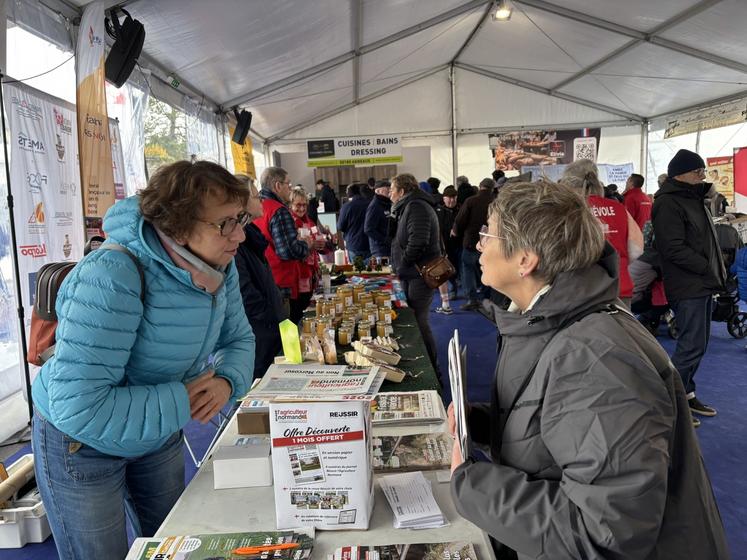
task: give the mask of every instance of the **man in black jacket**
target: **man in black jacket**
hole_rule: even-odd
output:
[[[463,238],[463,246],[461,258],[462,268],[462,283],[465,294],[468,300],[460,309],[467,311],[476,310],[480,305],[480,294],[483,290],[479,260],[480,255],[476,247],[480,238],[479,233],[482,227],[487,224],[488,208],[494,197],[493,192],[496,185],[492,178],[485,178],[480,182],[478,194],[467,199],[461,207],[454,222],[454,229],[457,236]]]
[[[337,212],[340,208],[338,199],[330,185],[329,182],[319,179],[316,184],[318,203],[317,203],[319,211],[326,213],[330,213]]]
[[[374,197],[369,204],[366,210],[364,228],[364,232],[368,236],[371,253],[373,257],[389,257],[391,250],[391,241],[388,236],[388,224],[392,203],[389,197],[390,185],[389,181],[383,180],[375,182],[374,189]]]
[[[713,293],[723,289],[726,274],[710,214],[704,203],[704,198],[711,185],[705,182],[705,162],[698,154],[684,149],[678,151],[668,165],[668,177],[655,196],[652,212],[655,245],[659,253],[667,299],[675,314],[676,325],[680,333],[672,361],[682,378],[691,411],[702,416],[715,416],[716,410],[702,403],[695,395],[694,375],[707,348],[710,332]]]
[[[427,285],[416,267],[424,265],[441,254],[439,224],[431,196],[420,189],[417,181],[412,174],[400,174],[393,179],[390,192],[393,204],[392,213],[396,221],[396,231],[392,240],[392,266],[400,279],[407,298],[408,306],[413,309],[430,359],[437,373],[437,356],[435,340],[429,322],[429,312],[433,297],[434,290]]]
[[[244,308],[256,339],[254,369],[255,378],[262,377],[282,348],[278,324],[288,317],[288,311],[284,308],[281,294],[275,282],[272,272],[264,255],[265,250],[269,243],[257,226],[250,222],[243,228],[246,238],[239,246],[234,261],[237,269]],[[247,209],[253,219],[262,216],[263,210],[258,192],[252,184],[250,188],[250,197]]]
[[[349,199],[343,206],[340,211],[337,223],[337,231],[343,235],[349,259],[351,263],[359,256],[366,260],[371,256],[369,241],[364,229],[366,212],[369,202],[361,193],[362,186],[368,188],[366,184],[358,183],[353,183],[347,186],[347,195]]]

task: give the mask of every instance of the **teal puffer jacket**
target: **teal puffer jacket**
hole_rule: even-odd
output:
[[[234,264],[229,265],[223,285],[213,296],[195,287],[188,272],[175,266],[161,244],[153,227],[142,218],[138,197],[131,197],[114,205],[104,217],[104,228],[109,240],[127,247],[139,260],[144,271],[145,293],[144,304],[140,300],[141,282],[136,266],[126,254],[109,250],[94,250],[76,266],[61,285],[56,305],[59,322],[56,332],[56,354],[42,368],[32,388],[33,401],[38,411],[56,427],[77,441],[114,456],[135,457],[154,451],[190,421],[190,406],[185,383],[210,367],[232,384],[232,398],[240,397],[247,391],[253,377],[254,337],[245,315]]]

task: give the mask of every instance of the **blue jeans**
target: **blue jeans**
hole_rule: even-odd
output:
[[[461,255],[462,267],[462,273],[461,280],[464,293],[469,302],[478,302],[478,289],[482,289],[481,276],[481,272],[479,263],[480,253],[475,250],[464,248]]]
[[[358,256],[362,257],[364,261],[368,260],[371,256],[371,252],[369,251],[359,252],[348,249],[348,257],[350,264],[353,264],[356,257]]]
[[[709,295],[696,298],[692,298],[669,302],[675,315],[675,322],[679,335],[674,353],[671,358],[673,364],[681,376],[686,393],[690,394],[695,392],[694,376],[702,358],[706,351],[710,335],[712,307],[712,297]]]
[[[56,428],[37,412],[33,418],[32,437],[36,480],[44,504],[59,556],[61,560],[86,560],[98,558],[124,559],[128,550],[125,516],[131,521],[135,536],[152,536],[184,490],[184,474],[183,437],[181,432],[176,433],[158,450],[139,458],[124,458],[106,455],[78,442]]]

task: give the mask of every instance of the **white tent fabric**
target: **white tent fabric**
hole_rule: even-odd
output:
[[[125,8],[144,23],[147,35],[143,61],[160,78],[179,77],[184,92],[226,111],[237,105],[254,113],[253,135],[271,141],[314,137],[321,130],[350,135],[373,129],[379,133],[432,131],[438,128],[451,129],[451,86],[446,73],[430,75],[431,70],[456,66],[455,122],[459,132],[511,126],[547,126],[588,122],[630,124],[731,96],[747,95],[747,40],[741,25],[747,17],[747,3],[740,0],[629,0],[622,5],[616,0],[511,0],[515,10],[509,22],[493,22],[490,16],[491,0],[363,0],[265,1],[133,0]],[[411,112],[413,89],[426,94],[421,104],[436,100],[429,120]],[[345,130],[324,120],[340,123],[336,111],[345,114]],[[90,0],[74,0],[79,8]],[[361,108],[371,104],[380,110]],[[53,5],[67,0],[48,0]],[[432,93],[434,85],[444,91]]]

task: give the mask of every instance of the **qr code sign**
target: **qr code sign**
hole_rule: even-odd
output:
[[[596,137],[583,137],[579,138],[575,138],[573,142],[573,162],[582,159],[588,159],[592,161],[596,161],[597,151],[597,141]]]

